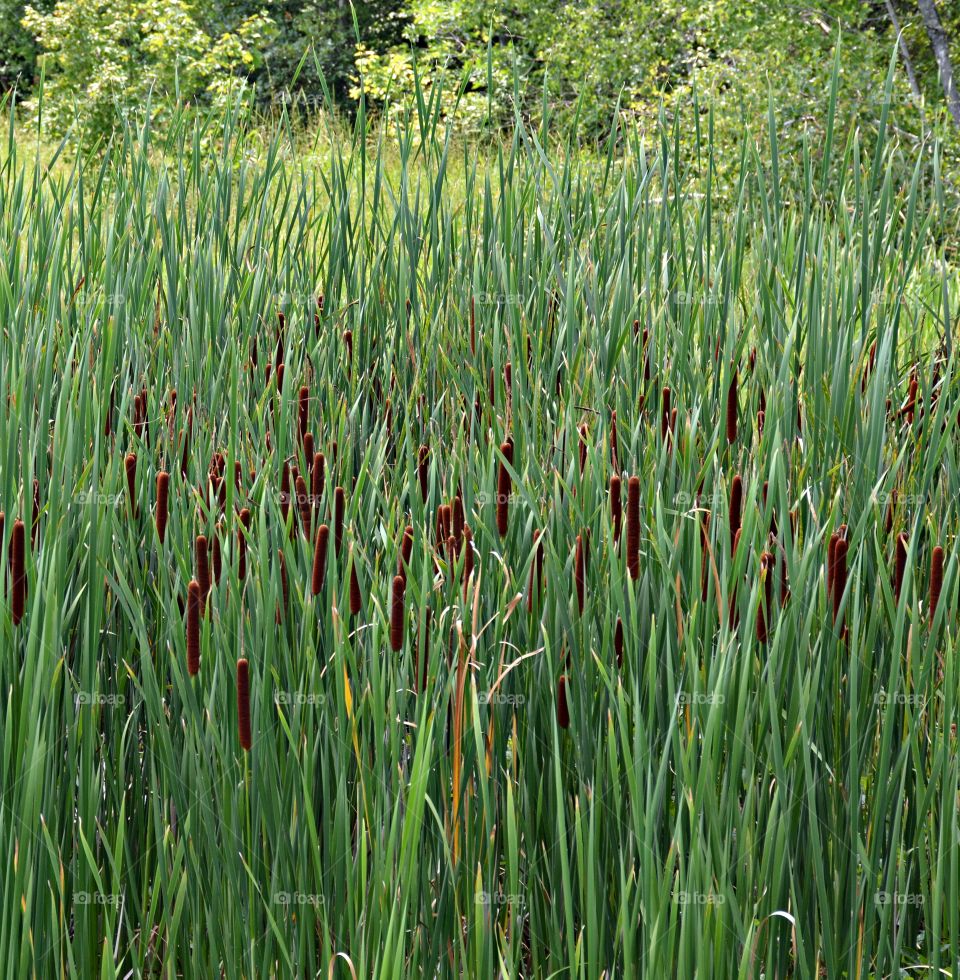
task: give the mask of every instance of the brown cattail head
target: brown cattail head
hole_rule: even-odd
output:
[[[834,590],[834,584],[836,572],[836,550],[837,544],[840,539],[840,535],[835,532],[831,535],[828,545],[827,562],[827,573],[826,586],[828,598],[832,599]]]
[[[243,508],[239,514],[241,527],[238,530],[238,577],[240,581],[245,580],[247,564],[247,534],[251,525],[251,511],[247,508]]]
[[[457,543],[458,555],[462,542],[463,536],[463,532],[465,525],[465,516],[462,497],[458,491],[453,500],[452,507],[452,533]]]
[[[575,566],[574,570],[578,609],[582,616],[584,608],[585,594],[586,561],[583,538],[582,535],[577,535],[575,553]]]
[[[352,374],[353,346],[353,336],[352,331],[348,329],[343,334],[343,341],[347,352],[348,364]]]
[[[619,542],[621,533],[622,517],[622,484],[619,476],[613,475],[610,480],[609,488],[611,515],[614,541]]]
[[[25,554],[25,526],[23,520],[16,520],[13,525],[10,556],[12,576],[11,617],[14,626],[18,625],[24,614],[26,587]]]
[[[738,373],[735,368],[732,376],[728,390],[726,410],[726,435],[728,444],[732,444],[737,441],[738,418]]]
[[[160,544],[164,543],[168,519],[169,475],[165,470],[158,473],[156,482],[157,492],[156,527]]]
[[[301,525],[304,537],[309,540],[311,536],[311,502],[306,483],[302,475],[298,475],[295,484],[296,493]]]
[[[896,539],[893,584],[895,600],[899,603],[906,570],[907,557],[908,551],[908,536],[904,533],[899,533]]]
[[[136,453],[130,452],[125,456],[125,467],[131,516],[136,518],[137,514],[136,499],[136,480],[137,458]]]
[[[205,607],[211,585],[208,557],[208,542],[205,535],[197,535],[195,542],[196,581],[200,584],[202,608]]]
[[[500,461],[498,471],[496,509],[496,517],[498,532],[501,537],[505,537],[507,533],[509,524],[509,500],[512,484],[510,475],[506,463],[512,464],[513,450],[512,443],[508,440],[501,444],[501,452],[507,462]]]
[[[738,474],[733,477],[730,496],[729,529],[731,543],[735,539],[737,532],[741,529],[742,519],[743,489],[742,477]]]
[[[557,700],[556,713],[557,723],[560,728],[565,729],[569,728],[570,719],[566,692],[567,680],[566,676],[560,676],[557,688]]]
[[[934,619],[939,601],[942,588],[944,561],[944,549],[937,545],[932,551],[929,587],[929,617],[931,624]]]
[[[401,651],[403,646],[405,609],[404,610],[405,580],[403,576],[398,575],[393,578],[391,605],[390,632],[391,647],[394,653]]]
[[[344,489],[338,485],[335,489],[334,514],[334,529],[335,545],[336,555],[340,555],[342,548],[345,507],[345,494]]]
[[[187,668],[190,676],[196,676],[200,668],[200,624],[202,604],[201,587],[197,580],[191,580],[188,585],[187,618],[186,638],[187,642]]]
[[[312,432],[307,432],[304,437],[303,442],[303,450],[305,466],[308,472],[312,473],[313,465],[315,457],[315,453],[314,438]]]
[[[622,619],[618,616],[615,628],[614,637],[614,647],[618,668],[622,667],[623,659],[623,626]]]
[[[640,574],[639,553],[640,531],[640,481],[638,476],[631,476],[628,480],[626,530],[627,546],[627,566],[630,578],[634,580],[638,579]]]
[[[418,453],[418,476],[421,492],[422,500],[426,503],[429,487],[429,447],[425,444],[420,446]]]
[[[586,424],[581,424],[578,431],[579,437],[579,471],[582,476],[585,469],[587,457],[587,428]]]
[[[249,672],[249,665],[246,659],[242,658],[237,661],[236,677],[237,699],[238,729],[239,741],[242,749],[247,752],[251,751],[252,745],[250,711]]]
[[[291,474],[289,462],[285,460],[282,465],[281,476],[280,499],[281,512],[284,525],[285,527],[288,522],[290,511],[291,481]]]
[[[362,606],[362,598],[356,568],[356,562],[352,560],[349,590],[349,606],[351,614],[355,616],[360,613]]]
[[[322,591],[325,576],[329,536],[329,528],[327,524],[321,524],[317,530],[312,576],[312,593],[315,597]]]

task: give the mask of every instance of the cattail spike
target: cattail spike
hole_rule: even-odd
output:
[[[738,420],[738,372],[734,369],[727,395],[726,418],[726,433],[728,445],[736,442],[737,438]]]
[[[164,543],[168,519],[169,475],[165,470],[158,473],[156,481],[157,493],[156,527],[160,544]]]
[[[14,626],[19,624],[24,615],[26,588],[25,553],[25,526],[23,520],[16,520],[13,525],[11,543],[10,557],[12,578],[11,613],[12,622]]]
[[[201,586],[197,580],[191,580],[188,586],[187,615],[187,669],[190,676],[196,676],[200,668],[200,625],[202,601],[201,594]]]
[[[247,533],[250,529],[252,516],[249,508],[243,508],[239,514],[241,527],[238,530],[238,577],[241,582],[246,578],[247,561]]]
[[[496,510],[496,516],[498,532],[501,538],[506,536],[509,525],[509,499],[512,486],[507,464],[513,464],[513,445],[509,440],[501,444],[501,452],[507,462],[500,461],[498,472]]]
[[[640,574],[639,555],[640,529],[640,478],[632,475],[628,480],[626,529],[627,547],[627,567],[631,579],[637,580]]]
[[[250,712],[249,665],[246,659],[242,658],[237,660],[236,677],[238,726],[238,734],[241,748],[248,753],[252,747]]]
[[[619,476],[613,475],[610,479],[609,490],[610,500],[611,516],[614,542],[619,542],[621,533],[622,517],[622,484]]]
[[[735,539],[737,532],[741,529],[742,517],[743,491],[742,477],[738,474],[733,479],[730,497],[729,530],[731,542]]]
[[[136,453],[130,452],[125,456],[125,466],[131,517],[132,516],[135,520],[137,516],[136,495],[136,480],[137,458]]]
[[[196,579],[199,584],[201,592],[201,610],[205,610],[211,586],[210,573],[208,559],[208,542],[206,536],[200,534],[195,541]]]
[[[557,698],[556,715],[558,727],[562,729],[567,729],[570,723],[570,719],[566,692],[567,680],[566,676],[560,676],[557,687]]]
[[[321,524],[317,531],[312,576],[311,589],[314,596],[319,595],[323,587],[325,577],[329,536],[329,528],[327,524]]]
[[[345,508],[345,494],[344,489],[338,485],[335,489],[334,518],[334,526],[335,548],[338,557],[342,549]]]
[[[391,608],[390,631],[391,645],[393,652],[400,652],[403,646],[404,634],[404,609],[405,579],[400,575],[396,575],[393,580]]]
[[[932,551],[929,588],[929,615],[930,623],[934,620],[942,589],[944,561],[944,549],[937,545]]]

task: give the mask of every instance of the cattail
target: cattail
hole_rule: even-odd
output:
[[[731,543],[735,539],[737,532],[741,529],[742,519],[743,487],[742,479],[738,473],[733,478],[730,497],[729,528]]]
[[[276,371],[276,386],[278,395],[282,393],[283,383],[285,375],[285,364],[281,362],[277,364]]]
[[[833,618],[836,623],[839,614],[841,603],[847,585],[847,562],[848,542],[842,536],[837,542],[834,557],[835,569],[833,579]]]
[[[304,477],[300,475],[297,476],[295,485],[299,512],[302,529],[305,538],[310,539],[311,535],[311,502]]]
[[[861,387],[861,393],[865,392],[867,385],[875,363],[877,347],[876,339],[871,346],[866,364],[863,373]]]
[[[586,424],[582,424],[579,428],[579,471],[582,476],[585,469],[587,457],[587,428]]]
[[[422,500],[426,503],[429,487],[429,447],[426,445],[421,445],[418,452],[418,476],[421,492]]]
[[[586,565],[583,540],[581,535],[577,535],[576,539],[575,560],[575,584],[577,596],[578,608],[581,616],[584,610]]]
[[[557,702],[556,713],[557,723],[560,728],[565,729],[569,728],[570,719],[567,701],[566,689],[567,677],[562,675],[559,679],[557,689]]]
[[[672,415],[671,408],[671,389],[665,385],[662,390],[661,415],[661,437],[665,440],[670,428]]]
[[[303,452],[305,465],[307,471],[312,473],[313,464],[315,459],[314,438],[312,432],[307,432],[304,437],[303,442]]]
[[[26,587],[25,556],[25,526],[23,520],[16,520],[13,525],[10,556],[12,577],[11,618],[14,626],[18,625],[24,615]]]
[[[309,387],[305,385],[300,387],[298,395],[298,434],[299,440],[303,445],[307,433],[308,425]]]
[[[627,567],[631,579],[637,580],[640,574],[639,553],[640,531],[640,478],[632,475],[628,480],[627,510],[626,523],[627,557]]]
[[[837,544],[840,539],[840,535],[835,532],[831,535],[828,545],[827,562],[827,573],[826,588],[828,598],[832,599],[834,591],[834,585],[836,573],[836,552]]]
[[[505,387],[508,403],[510,405],[512,405],[512,367],[511,362],[507,361],[504,367],[504,375]]]
[[[931,624],[935,616],[941,592],[943,579],[944,551],[942,547],[936,546],[932,551],[929,587],[929,617]]]
[[[615,542],[619,542],[621,533],[622,517],[622,484],[619,476],[613,475],[610,479],[609,489],[612,525],[613,529],[613,537]]]
[[[251,525],[251,511],[247,508],[243,508],[240,513],[239,517],[241,526],[238,530],[238,577],[240,581],[245,580],[247,564],[247,534]]]
[[[169,474],[165,470],[158,473],[156,481],[157,493],[156,527],[160,544],[164,543],[168,519]]]
[[[351,614],[355,616],[360,613],[362,606],[362,598],[356,568],[356,562],[352,560],[349,590],[349,606]]]
[[[615,628],[614,639],[614,647],[616,658],[618,668],[622,667],[623,659],[623,626],[622,619],[618,616]]]
[[[344,489],[338,485],[335,489],[334,516],[334,527],[335,549],[337,555],[340,555],[342,547],[345,506],[345,496]]]
[[[352,376],[353,346],[353,336],[352,331],[348,329],[343,334],[343,341],[346,348],[348,363],[348,371]]]
[[[896,539],[893,584],[894,595],[897,603],[899,603],[906,570],[907,557],[908,551],[908,536],[904,533],[900,533]]]
[[[438,545],[441,549],[451,535],[452,521],[452,509],[450,505],[444,504],[438,508]]]
[[[770,552],[764,552],[761,557],[761,574],[762,596],[758,605],[756,623],[756,633],[757,641],[762,644],[767,642],[768,638],[769,619],[771,608],[772,580],[775,569],[775,558]]]
[[[453,499],[452,510],[452,532],[457,544],[458,554],[462,543],[465,517],[462,497],[459,492]]]
[[[186,636],[187,640],[187,667],[189,676],[196,676],[200,667],[200,627],[202,600],[201,595],[201,587],[197,580],[191,580],[188,585],[187,622]]]
[[[399,557],[397,574],[405,577],[412,553],[413,543],[413,529],[412,525],[408,525],[403,532]]]
[[[405,580],[403,576],[397,575],[393,580],[390,627],[391,649],[395,652],[400,652],[403,646],[404,632],[404,606]]]
[[[731,555],[734,556],[736,555],[740,542],[742,535],[742,527],[737,529],[736,533],[732,542]]]
[[[325,455],[321,452],[314,453],[311,471],[311,494],[314,507],[319,510],[320,502],[323,494],[325,482]]]
[[[617,413],[614,409],[611,414],[609,434],[611,466],[614,471],[619,471],[619,452],[617,422]]]
[[[249,665],[246,659],[242,658],[237,660],[236,680],[237,696],[238,730],[239,740],[242,750],[249,752],[252,746],[250,714],[249,673]]]
[[[136,498],[136,477],[137,457],[135,453],[131,452],[125,456],[125,466],[131,515],[135,519],[137,515]]]
[[[781,549],[780,556],[780,603],[783,608],[787,603],[790,595],[786,555],[785,549]]]
[[[208,542],[206,536],[198,535],[195,541],[196,579],[200,585],[202,606],[205,608],[211,585],[208,558]]]
[[[312,576],[312,593],[315,597],[321,592],[324,583],[326,567],[329,535],[329,528],[327,524],[321,524],[317,531]]]
[[[511,491],[511,478],[507,468],[508,463],[512,465],[513,459],[513,444],[508,440],[501,444],[501,452],[506,461],[501,461],[499,465],[497,485],[496,516],[497,526],[500,537],[505,537],[508,531],[509,505],[509,499]]]
[[[495,379],[493,366],[489,369],[488,390],[488,396],[491,407],[495,407]]]
[[[735,368],[731,379],[727,397],[726,416],[726,435],[728,444],[733,444],[737,440],[738,417],[738,373]]]

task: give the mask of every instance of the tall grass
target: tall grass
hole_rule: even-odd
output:
[[[0,957],[10,976],[859,977],[956,974],[960,958],[957,597],[958,393],[952,344],[959,282],[936,147],[922,147],[906,185],[896,179],[910,155],[884,130],[875,146],[836,131],[829,98],[826,142],[781,161],[773,106],[766,145],[744,145],[735,194],[716,196],[709,111],[700,116],[699,166],[685,169],[675,152],[678,120],[646,135],[618,125],[598,166],[521,122],[487,170],[465,156],[450,188],[452,143],[438,116],[439,96],[424,90],[389,153],[361,118],[318,168],[295,155],[285,128],[264,146],[235,116],[175,118],[164,132],[126,130],[101,156],[40,168],[12,118],[0,178],[0,500],[3,513],[0,797]],[[844,571],[825,588],[832,535],[844,548]],[[36,540],[24,537],[37,480]],[[216,542],[219,577],[207,568],[207,542]]]

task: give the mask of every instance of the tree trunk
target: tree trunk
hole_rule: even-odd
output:
[[[886,8],[892,24],[897,34],[898,43],[904,63],[909,82],[916,104],[922,115],[923,111],[923,99],[902,30],[892,0],[885,0]]]
[[[950,58],[947,37],[939,17],[934,0],[918,0],[918,4],[938,67],[948,109],[955,123],[960,127],[960,95],[957,90]]]

